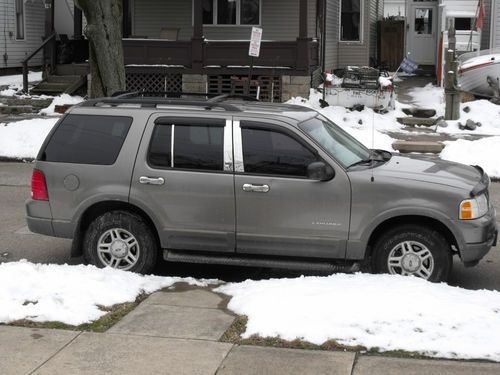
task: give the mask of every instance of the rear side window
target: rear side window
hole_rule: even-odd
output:
[[[131,125],[133,119],[129,117],[117,116],[75,115],[70,114],[65,117],[53,134],[41,156],[41,160],[56,162],[101,165],[110,165],[114,164],[119,154]]]
[[[219,171],[223,171],[224,145],[224,129],[225,121],[216,119],[169,119],[163,118],[158,120],[153,131],[148,157],[148,161],[151,166],[155,167],[200,170]]]
[[[318,160],[317,156],[295,139],[283,133],[274,130],[254,128],[250,127],[242,129],[242,140],[244,167],[244,171],[247,173],[270,175],[279,175],[301,177],[306,177],[309,164]]]

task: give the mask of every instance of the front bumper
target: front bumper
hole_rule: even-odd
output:
[[[492,206],[487,214],[479,219],[458,221],[455,222],[463,236],[464,242],[459,245],[460,258],[464,263],[472,265],[484,257],[492,247],[496,246],[498,235],[498,229],[496,225],[496,215],[495,210]]]

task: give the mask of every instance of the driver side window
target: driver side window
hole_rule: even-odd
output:
[[[311,163],[319,160],[318,156],[291,136],[284,133],[273,129],[265,129],[260,126],[254,126],[249,122],[242,122],[242,141],[244,168],[245,173],[264,175],[273,175],[304,178],[307,178],[307,168]]]

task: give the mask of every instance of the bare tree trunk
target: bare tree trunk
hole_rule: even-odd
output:
[[[122,43],[122,33],[121,29],[122,17],[122,0],[75,0],[76,5],[82,10],[87,21],[87,25],[85,29],[85,34],[89,41],[89,57],[91,77],[91,88],[90,97],[111,96],[114,92],[125,90],[126,85]]]

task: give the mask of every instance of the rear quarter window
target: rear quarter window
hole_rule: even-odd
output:
[[[42,153],[40,159],[45,161],[83,164],[110,165],[114,164],[119,154],[127,135],[133,120],[131,117],[117,116],[85,115],[75,115],[69,114],[63,120],[56,129]]]

